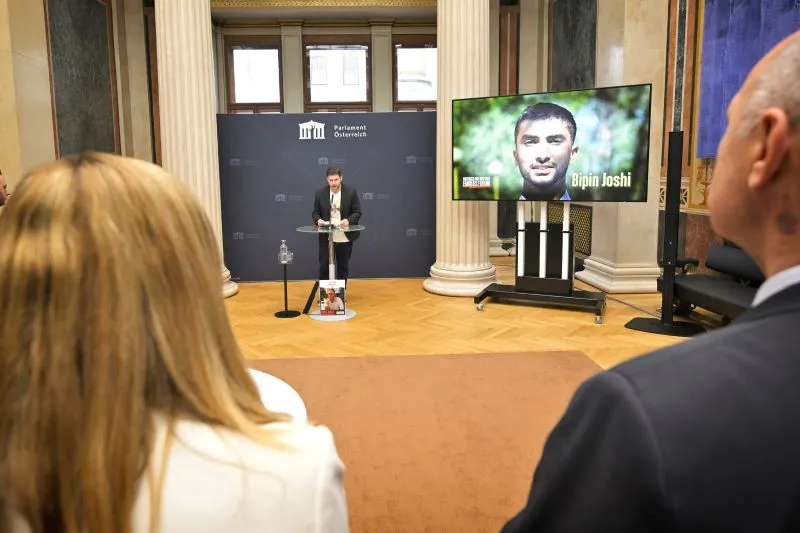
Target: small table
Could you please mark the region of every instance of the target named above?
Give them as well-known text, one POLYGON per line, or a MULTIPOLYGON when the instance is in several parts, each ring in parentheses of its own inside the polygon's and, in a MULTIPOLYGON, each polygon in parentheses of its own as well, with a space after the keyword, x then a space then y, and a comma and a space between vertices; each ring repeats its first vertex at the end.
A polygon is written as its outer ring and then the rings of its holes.
POLYGON ((288 309, 287 266, 294 261, 285 261, 287 262, 280 261, 283 268, 283 277, 284 299, 284 310, 276 312, 274 316, 278 318, 293 318, 299 316, 301 313, 295 310, 290 310, 288 309))
MULTIPOLYGON (((346 233, 360 231, 367 229, 362 225, 349 224, 347 228, 343 228, 337 225, 330 225, 321 227, 314 225, 304 226, 297 228, 298 232, 304 233, 327 234, 328 236, 329 280, 335 280, 336 278, 333 233, 338 230, 346 233)), ((310 316, 318 320, 333 321, 345 320, 355 316, 355 312, 348 309, 345 315, 322 316, 318 313, 310 316)), ((315 282, 303 311, 304 314, 309 314, 310 309, 315 297, 317 289, 319 288, 319 280, 315 280, 315 282)))

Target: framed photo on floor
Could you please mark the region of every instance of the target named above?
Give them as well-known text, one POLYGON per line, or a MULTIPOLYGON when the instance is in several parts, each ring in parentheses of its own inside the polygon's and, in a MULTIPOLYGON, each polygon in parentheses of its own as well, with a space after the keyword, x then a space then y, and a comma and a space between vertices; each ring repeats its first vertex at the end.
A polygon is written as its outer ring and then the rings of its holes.
POLYGON ((345 315, 346 309, 345 280, 320 280, 319 285, 319 306, 321 315, 345 315))

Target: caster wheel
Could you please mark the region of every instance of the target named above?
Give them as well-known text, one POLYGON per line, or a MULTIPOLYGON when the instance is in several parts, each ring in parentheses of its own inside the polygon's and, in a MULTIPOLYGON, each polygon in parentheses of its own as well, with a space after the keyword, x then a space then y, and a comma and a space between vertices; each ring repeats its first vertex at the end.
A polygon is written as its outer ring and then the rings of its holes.
POLYGON ((476 310, 480 312, 482 312, 484 309, 484 305, 482 304, 477 304, 476 306, 476 310))
POLYGON ((595 317, 594 321, 595 323, 596 324, 602 324, 602 316, 598 316, 600 315, 596 316, 595 317))

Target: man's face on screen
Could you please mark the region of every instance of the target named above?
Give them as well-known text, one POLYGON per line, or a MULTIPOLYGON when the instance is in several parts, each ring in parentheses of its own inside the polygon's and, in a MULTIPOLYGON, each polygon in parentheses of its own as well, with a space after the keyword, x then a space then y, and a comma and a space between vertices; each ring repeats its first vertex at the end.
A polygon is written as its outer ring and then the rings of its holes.
POLYGON ((573 145, 573 140, 565 122, 557 118, 521 122, 519 127, 514 154, 515 161, 523 178, 523 187, 526 192, 548 196, 563 193, 566 189, 566 175, 569 166, 577 154, 578 147, 573 145))
POLYGON ((327 181, 331 191, 334 192, 338 192, 341 186, 341 180, 342 182, 341 176, 337 175, 327 175, 327 181))

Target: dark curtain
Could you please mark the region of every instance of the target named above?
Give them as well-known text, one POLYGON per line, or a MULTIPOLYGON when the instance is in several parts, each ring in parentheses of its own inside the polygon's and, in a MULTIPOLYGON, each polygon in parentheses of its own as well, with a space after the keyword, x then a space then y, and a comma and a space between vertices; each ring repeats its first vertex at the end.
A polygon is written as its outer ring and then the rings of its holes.
POLYGON ((749 72, 761 57, 780 41, 800 28, 800 2, 793 0, 705 0, 704 26, 703 30, 697 151, 697 158, 708 158, 715 157, 718 145, 726 127, 725 113, 730 100, 739 89, 749 72))

